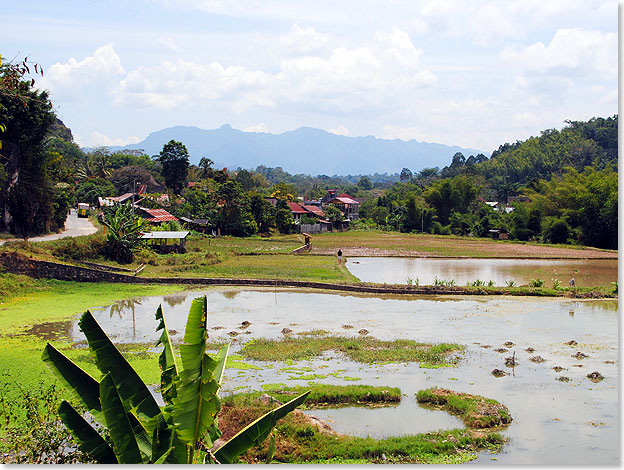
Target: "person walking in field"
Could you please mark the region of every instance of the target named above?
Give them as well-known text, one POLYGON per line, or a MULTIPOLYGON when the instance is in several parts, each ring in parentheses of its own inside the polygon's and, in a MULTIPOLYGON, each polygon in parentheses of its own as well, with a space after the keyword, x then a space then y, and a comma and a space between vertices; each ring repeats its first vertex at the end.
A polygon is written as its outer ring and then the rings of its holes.
POLYGON ((342 263, 342 253, 341 249, 339 249, 337 254, 338 258, 338 264, 341 265, 342 263))

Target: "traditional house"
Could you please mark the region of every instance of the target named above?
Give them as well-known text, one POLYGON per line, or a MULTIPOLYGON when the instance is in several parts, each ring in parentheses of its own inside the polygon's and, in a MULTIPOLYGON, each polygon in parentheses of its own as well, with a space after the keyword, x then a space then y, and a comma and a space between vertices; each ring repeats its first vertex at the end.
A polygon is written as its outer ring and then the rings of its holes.
POLYGON ((302 216, 305 215, 310 215, 310 212, 308 211, 303 207, 299 204, 294 202, 287 202, 288 205, 294 220, 295 220, 295 223, 299 224, 302 216))
POLYGON ((178 221, 178 218, 163 209, 147 209, 149 208, 138 207, 139 215, 144 218, 149 222, 159 224, 163 222, 178 221))
POLYGON ((344 215, 347 220, 351 221, 359 219, 359 209, 360 203, 356 200, 347 194, 343 193, 338 196, 328 200, 323 206, 332 205, 336 206, 344 215))

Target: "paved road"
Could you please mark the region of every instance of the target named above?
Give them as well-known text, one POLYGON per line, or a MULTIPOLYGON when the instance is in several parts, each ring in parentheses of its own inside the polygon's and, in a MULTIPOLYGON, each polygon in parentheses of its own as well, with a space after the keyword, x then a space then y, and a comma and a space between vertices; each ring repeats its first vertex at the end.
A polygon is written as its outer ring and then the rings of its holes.
MULTIPOLYGON (((88 218, 78 218, 76 210, 73 208, 65 223, 65 228, 62 232, 29 238, 28 241, 35 242, 55 240, 62 238, 82 236, 91 234, 96 232, 97 228, 92 224, 88 218)), ((9 240, 0 240, 0 245, 1 245, 8 241, 13 241, 18 239, 11 239, 9 240)))

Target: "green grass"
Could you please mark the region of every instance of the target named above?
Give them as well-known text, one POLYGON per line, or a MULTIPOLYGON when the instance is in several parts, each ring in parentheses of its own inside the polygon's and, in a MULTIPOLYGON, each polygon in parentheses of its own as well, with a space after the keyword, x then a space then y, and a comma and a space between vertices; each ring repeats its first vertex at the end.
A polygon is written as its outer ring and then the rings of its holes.
MULTIPOLYGON (((481 450, 499 451, 504 441, 499 433, 485 432, 478 435, 467 430, 456 429, 381 439, 355 437, 344 435, 336 435, 321 431, 300 414, 291 413, 279 422, 276 428, 276 450, 273 463, 421 463, 433 464, 442 463, 461 463, 475 459, 481 450)), ((225 435, 231 434, 275 406, 262 404, 248 398, 245 400, 225 402, 218 420, 225 435)), ((254 447, 241 457, 243 463, 259 463, 265 461, 268 445, 268 440, 262 444, 254 447)))
MULTIPOLYGON (((399 388, 395 387, 360 385, 346 385, 342 386, 334 385, 318 384, 306 386, 290 387, 283 384, 263 384, 264 392, 282 402, 286 402, 299 395, 309 390, 311 391, 302 408, 314 408, 353 404, 359 405, 374 404, 397 404, 401 399, 401 392, 399 388)), ((247 394, 240 394, 225 398, 235 406, 256 398, 260 396, 262 392, 254 392, 247 394)))
POLYGON ((506 407, 494 400, 480 396, 454 392, 442 389, 428 389, 417 392, 417 402, 422 403, 435 405, 456 415, 462 419, 467 427, 476 428, 488 428, 507 425, 511 423, 512 420, 506 407))
POLYGON ((261 338, 250 341, 242 349, 241 354, 248 359, 264 361, 279 361, 307 359, 320 356, 324 351, 338 351, 344 354, 351 360, 364 363, 406 362, 417 362, 436 365, 450 365, 449 354, 463 350, 461 345, 444 343, 432 345, 409 340, 382 341, 372 337, 354 338, 335 336, 304 336, 295 338, 286 338, 278 340, 261 338))
MULTIPOLYGON (((33 326, 53 322, 56 330, 59 325, 66 325, 61 330, 66 332, 77 316, 89 308, 110 304, 116 300, 131 297, 172 293, 180 288, 173 286, 143 286, 124 284, 86 283, 51 281, 27 281, 23 289, 11 291, 11 296, 0 305, 0 369, 3 373, 0 377, 0 390, 10 407, 0 411, 3 417, 12 412, 20 413, 18 402, 14 400, 20 394, 16 384, 27 390, 36 388, 41 384, 56 384, 56 380, 46 367, 41 359, 42 352, 47 340, 29 332, 33 326)), ((123 347, 125 356, 146 383, 155 384, 160 383, 160 373, 157 360, 146 350, 151 346, 138 344, 123 347)), ((68 337, 61 335, 49 341, 86 371, 95 376, 99 374, 87 349, 83 347, 75 347, 68 337)), ((23 281, 4 273, 0 278, 15 287, 23 281)))

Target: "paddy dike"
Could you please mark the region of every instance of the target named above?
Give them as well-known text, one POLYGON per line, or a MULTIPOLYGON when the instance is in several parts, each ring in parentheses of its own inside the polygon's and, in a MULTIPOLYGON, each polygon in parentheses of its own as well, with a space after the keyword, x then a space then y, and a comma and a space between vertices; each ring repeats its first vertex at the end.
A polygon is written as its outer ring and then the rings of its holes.
POLYGON ((528 296, 563 296, 587 298, 600 298, 610 296, 602 292, 596 291, 585 292, 535 288, 490 287, 430 286, 360 283, 336 283, 275 279, 253 279, 190 277, 143 277, 91 267, 87 267, 35 259, 15 252, 5 252, 0 254, 0 263, 8 273, 25 275, 35 278, 48 278, 68 281, 85 282, 99 282, 153 284, 180 284, 202 286, 240 286, 305 288, 322 290, 376 294, 409 295, 505 295, 528 296))

